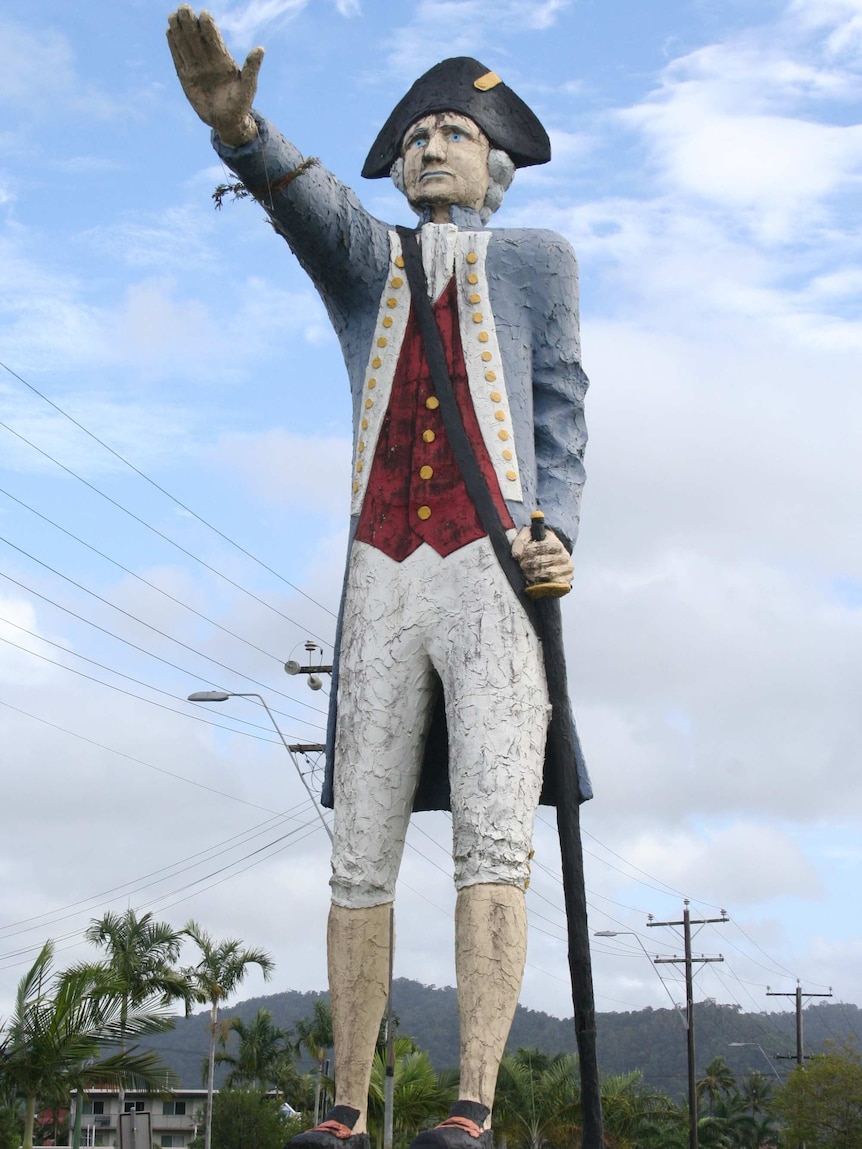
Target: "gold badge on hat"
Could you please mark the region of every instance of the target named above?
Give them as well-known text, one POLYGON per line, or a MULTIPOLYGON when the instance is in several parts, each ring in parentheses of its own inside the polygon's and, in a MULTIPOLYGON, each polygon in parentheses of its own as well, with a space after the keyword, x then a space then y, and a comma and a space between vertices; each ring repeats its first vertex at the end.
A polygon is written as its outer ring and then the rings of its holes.
POLYGON ((480 91, 489 91, 502 82, 501 78, 493 71, 489 71, 474 81, 474 87, 480 91))

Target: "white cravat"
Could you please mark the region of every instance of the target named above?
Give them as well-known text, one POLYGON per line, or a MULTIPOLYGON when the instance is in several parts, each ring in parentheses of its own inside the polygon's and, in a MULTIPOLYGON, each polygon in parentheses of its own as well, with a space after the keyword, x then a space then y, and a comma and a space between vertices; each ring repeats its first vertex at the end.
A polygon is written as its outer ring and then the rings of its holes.
POLYGON ((429 297, 433 303, 439 298, 454 272, 455 253, 458 230, 457 225, 450 223, 441 224, 429 223, 421 227, 421 247, 429 297))

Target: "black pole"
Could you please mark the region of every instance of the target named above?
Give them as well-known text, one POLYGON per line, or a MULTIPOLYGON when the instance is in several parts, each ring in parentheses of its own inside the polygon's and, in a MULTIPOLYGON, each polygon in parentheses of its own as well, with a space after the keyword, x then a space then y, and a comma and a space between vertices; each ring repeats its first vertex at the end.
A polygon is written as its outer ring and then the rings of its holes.
POLYGON ((689 1149, 698 1149, 698 1117, 696 1077, 694 1008, 690 912, 687 900, 684 910, 685 966, 687 1039, 688 1087, 689 1119, 689 1149))
MULTIPOLYGON (((595 1011, 591 966, 590 944, 579 815, 580 799, 576 766, 582 755, 568 701, 566 666, 562 638, 562 620, 558 597, 539 597, 534 600, 550 698, 566 701, 554 708, 548 731, 548 760, 559 764, 556 777, 557 820, 561 851, 562 875, 567 922, 568 956, 573 1000, 575 1031, 581 1084, 582 1120, 581 1149, 603 1149, 603 1123, 597 1053, 595 1011)), ((533 518, 530 531, 535 541, 542 541, 545 533, 544 520, 538 516, 533 518)))

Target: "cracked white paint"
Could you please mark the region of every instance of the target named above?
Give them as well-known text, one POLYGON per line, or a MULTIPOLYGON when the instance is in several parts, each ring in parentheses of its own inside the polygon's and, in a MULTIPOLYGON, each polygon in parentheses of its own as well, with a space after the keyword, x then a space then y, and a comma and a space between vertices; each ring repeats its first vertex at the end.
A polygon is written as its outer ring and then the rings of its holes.
POLYGON ((458 889, 486 882, 524 887, 528 878, 533 822, 541 786, 549 705, 540 643, 499 566, 488 539, 482 538, 444 558, 424 544, 401 563, 362 543, 354 543, 348 574, 340 665, 335 760, 335 837, 331 885, 335 904, 356 908, 392 901, 434 698, 435 670, 443 684, 449 733, 455 879, 458 889))

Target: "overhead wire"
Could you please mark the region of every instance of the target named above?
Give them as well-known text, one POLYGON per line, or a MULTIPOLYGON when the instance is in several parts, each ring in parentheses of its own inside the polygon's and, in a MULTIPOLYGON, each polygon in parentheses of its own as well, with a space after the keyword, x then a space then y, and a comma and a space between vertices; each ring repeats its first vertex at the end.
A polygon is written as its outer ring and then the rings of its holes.
MULTIPOLYGON (((176 694, 141 680, 80 653, 60 643, 42 636, 37 633, 10 620, 0 616, 1 623, 19 630, 40 642, 49 645, 89 664, 143 688, 176 700, 176 694)), ((322 730, 322 727, 298 716, 276 711, 281 715, 295 721, 306 723, 314 729, 322 730)), ((246 719, 233 716, 233 721, 258 729, 268 731, 269 727, 265 727, 246 719)), ((37 654, 25 647, 9 643, 28 653, 37 654)), ((215 687, 219 685, 206 679, 200 679, 215 687)), ((200 676, 189 673, 189 677, 199 678, 200 676)), ((8 641, 0 636, 3 641, 8 641)))
POLYGON ((319 602, 234 540, 168 491, 124 456, 76 419, 67 411, 6 364, 0 360, 1 367, 36 395, 146 482, 192 517, 268 572, 329 615, 335 618, 335 612, 319 602))
MULTIPOLYGON (((220 668, 229 672, 269 691, 288 697, 281 691, 198 650, 188 644, 140 618, 65 574, 33 555, 1 534, 0 541, 38 565, 93 598, 156 634, 220 668)), ((18 581, 0 571, 2 576, 20 585, 18 581)))
POLYGON ((209 563, 121 504, 88 480, 49 454, 1 419, 0 426, 43 456, 122 512, 233 587, 292 624, 303 629, 321 642, 331 646, 331 642, 295 620, 209 563))

